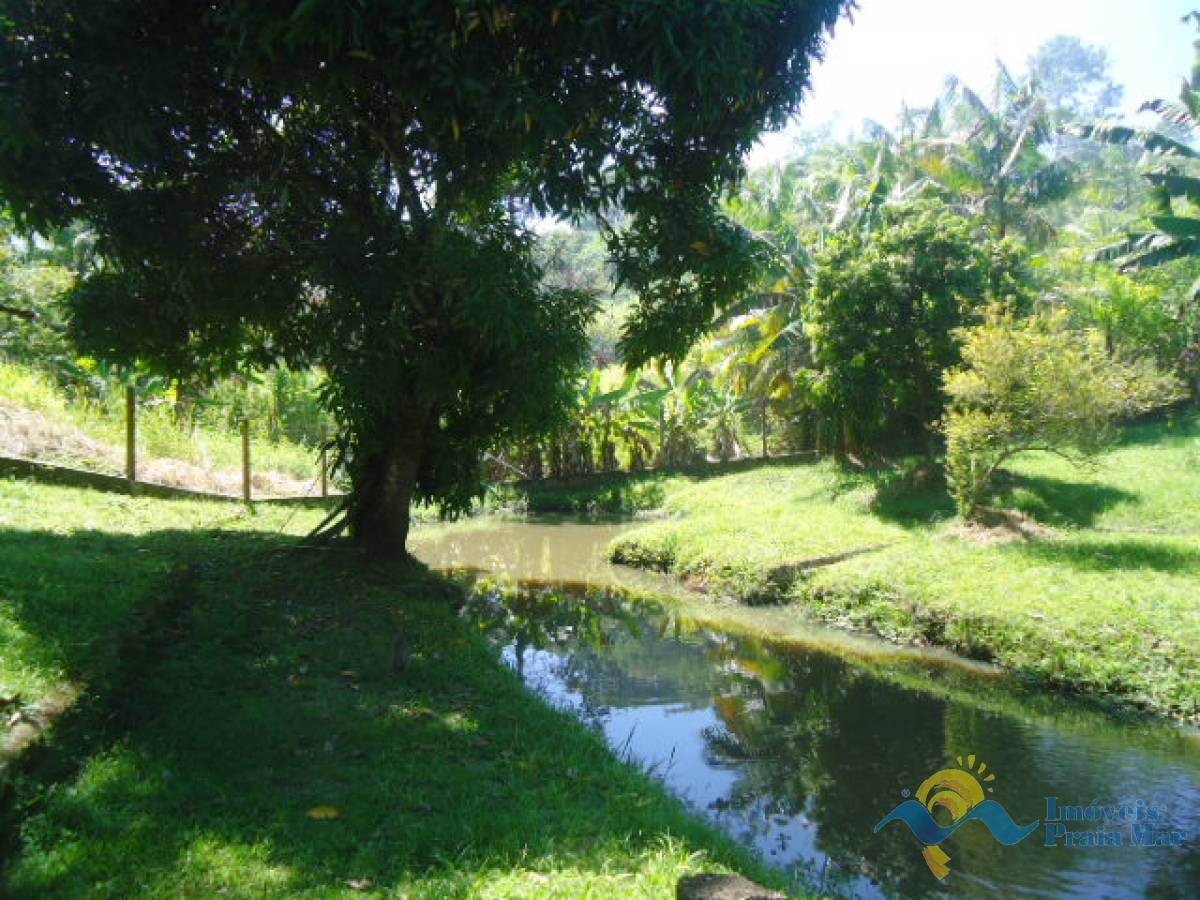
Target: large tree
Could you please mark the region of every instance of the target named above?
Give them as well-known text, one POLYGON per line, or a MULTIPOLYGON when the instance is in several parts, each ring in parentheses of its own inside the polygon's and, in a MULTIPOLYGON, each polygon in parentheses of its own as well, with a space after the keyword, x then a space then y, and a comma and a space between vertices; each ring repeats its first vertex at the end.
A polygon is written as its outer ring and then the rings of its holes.
POLYGON ((458 510, 478 489, 483 449, 545 425, 569 397, 591 303, 576 291, 543 288, 523 222, 530 213, 568 217, 624 210, 623 227, 608 234, 619 278, 639 295, 622 347, 632 364, 658 353, 679 354, 711 321, 715 307, 736 294, 752 271, 746 236, 719 216, 714 199, 739 173, 741 157, 764 127, 780 125, 796 108, 825 30, 834 24, 842 0, 770 0, 697 4, 688 0, 545 0, 541 2, 329 0, 108 0, 3 0, 0 111, 0 189, 25 227, 47 229, 81 217, 95 224, 105 267, 81 281, 72 298, 76 332, 94 353, 146 360, 176 372, 317 361, 330 372, 329 404, 342 426, 337 443, 354 484, 346 521, 356 538, 386 551, 403 547, 413 497, 458 510))
POLYGON ((1068 119, 1103 118, 1112 115, 1120 104, 1124 89, 1112 79, 1111 61, 1105 48, 1085 44, 1078 37, 1059 34, 1041 44, 1028 60, 1028 69, 1030 77, 1044 97, 1050 111, 1068 119))

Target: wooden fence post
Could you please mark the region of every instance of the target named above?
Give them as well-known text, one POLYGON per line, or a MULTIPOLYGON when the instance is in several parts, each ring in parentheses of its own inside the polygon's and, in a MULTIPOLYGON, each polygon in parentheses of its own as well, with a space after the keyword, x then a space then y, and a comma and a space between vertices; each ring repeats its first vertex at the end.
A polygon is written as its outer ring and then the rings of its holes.
POLYGON ((240 424, 242 441, 242 462, 243 500, 248 503, 251 501, 251 468, 249 423, 248 418, 243 417, 240 424))
POLYGON ((320 496, 325 499, 328 495, 328 452, 326 444, 327 439, 325 429, 321 428, 321 435, 320 462, 320 496))
POLYGON ((136 481, 136 401, 135 392, 133 386, 127 386, 125 390, 126 445, 126 476, 129 481, 136 481))
POLYGON ((764 459, 768 457, 768 401, 764 399, 762 408, 761 431, 762 456, 764 459))

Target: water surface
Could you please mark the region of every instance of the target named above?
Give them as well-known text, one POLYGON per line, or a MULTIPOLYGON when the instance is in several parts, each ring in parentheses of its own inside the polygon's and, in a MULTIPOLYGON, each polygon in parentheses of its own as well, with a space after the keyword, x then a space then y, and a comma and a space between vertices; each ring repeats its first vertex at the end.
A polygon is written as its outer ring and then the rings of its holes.
MULTIPOLYGON (((602 732, 613 748, 650 771, 687 803, 769 862, 853 897, 1200 897, 1200 745, 1194 733, 1158 725, 1124 725, 1065 705, 1058 715, 989 690, 980 675, 937 654, 914 653, 812 626, 801 643, 763 640, 690 620, 671 605, 643 599, 682 590, 672 580, 608 564, 604 548, 629 523, 574 523, 561 518, 517 522, 486 520, 416 532, 415 553, 434 567, 485 571, 524 585, 520 590, 485 592, 468 608, 528 685, 602 732), (975 821, 944 842, 951 872, 941 883, 930 874, 914 836, 899 822, 874 833, 875 824, 931 773, 970 755, 996 779, 984 783, 1019 825, 1044 818, 1047 796, 1066 806, 1145 804, 1157 807, 1162 825, 1190 834, 1184 847, 1047 847, 1045 825, 1015 847, 1001 846, 975 821)), ((1097 822, 1068 825, 1069 829, 1097 831, 1097 822)))

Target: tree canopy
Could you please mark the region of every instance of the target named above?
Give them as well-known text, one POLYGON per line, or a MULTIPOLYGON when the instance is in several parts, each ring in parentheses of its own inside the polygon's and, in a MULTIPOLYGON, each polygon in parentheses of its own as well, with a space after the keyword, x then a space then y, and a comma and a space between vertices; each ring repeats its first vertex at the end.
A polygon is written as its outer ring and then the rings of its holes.
POLYGON ((80 280, 71 298, 75 333, 90 350, 114 358, 147 360, 171 371, 219 371, 278 362, 324 365, 331 377, 328 402, 342 424, 337 446, 355 484, 348 522, 356 535, 388 547, 403 546, 411 495, 461 508, 479 487, 479 459, 489 443, 517 431, 541 428, 570 397, 569 377, 582 356, 591 300, 576 290, 545 288, 531 259, 527 217, 626 214, 607 235, 619 280, 639 295, 622 343, 629 360, 682 352, 751 275, 749 240, 720 216, 713 201, 739 175, 741 157, 764 128, 781 125, 796 108, 824 33, 836 20, 841 0, 767 0, 751 3, 644 2, 335 2, 331 0, 231 0, 214 4, 11 0, 3 4, 4 38, 0 72, 0 189, 23 227, 47 230, 81 218, 95 224, 102 267, 80 280))
POLYGON ((971 319, 992 295, 1018 306, 1023 291, 1021 262, 1009 243, 984 240, 973 234, 968 220, 951 212, 938 201, 922 201, 884 208, 882 225, 874 232, 847 232, 835 236, 817 257, 808 315, 815 366, 821 374, 817 390, 823 403, 841 414, 847 450, 875 449, 882 435, 906 432, 925 439, 932 456, 932 430, 941 413, 938 379, 942 370, 958 362, 959 344, 953 332, 971 319))
POLYGON ((1114 82, 1111 73, 1111 61, 1105 48, 1084 44, 1078 37, 1059 34, 1044 43, 1028 58, 1029 75, 1044 96, 1050 109, 1074 117, 1102 118, 1112 114, 1122 100, 1123 88, 1114 82))

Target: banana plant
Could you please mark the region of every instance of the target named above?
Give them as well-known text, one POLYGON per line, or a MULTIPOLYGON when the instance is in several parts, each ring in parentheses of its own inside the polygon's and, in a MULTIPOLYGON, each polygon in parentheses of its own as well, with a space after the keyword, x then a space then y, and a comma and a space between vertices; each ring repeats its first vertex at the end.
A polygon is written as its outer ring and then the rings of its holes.
POLYGON ((930 109, 921 141, 924 150, 920 168, 946 201, 965 214, 984 218, 996 239, 1019 233, 1033 246, 1042 246, 1051 240, 1056 232, 1043 210, 1051 202, 1066 196, 1073 187, 1073 166, 1066 158, 1048 158, 1040 148, 1053 137, 1052 121, 1045 100, 1031 80, 1018 81, 1002 63, 998 63, 990 98, 986 100, 956 78, 948 80, 946 92, 930 109))
MULTIPOLYGON (((1200 179, 1193 174, 1197 170, 1194 161, 1200 154, 1195 148, 1196 139, 1200 136, 1200 42, 1197 42, 1197 53, 1191 76, 1183 80, 1177 101, 1154 99, 1143 104, 1138 112, 1153 112, 1159 116, 1158 128, 1142 131, 1125 125, 1108 123, 1072 126, 1065 129, 1068 133, 1114 145, 1141 145, 1149 168, 1143 175, 1150 184, 1154 211, 1149 217, 1150 228, 1128 234, 1122 239, 1102 248, 1093 255, 1093 259, 1113 262, 1120 273, 1132 273, 1180 259, 1200 257, 1200 179)), ((1200 282, 1199 278, 1190 288, 1188 298, 1193 301, 1200 299, 1200 282)), ((1185 20, 1193 20, 1200 29, 1200 14, 1192 13, 1185 20)))
POLYGON ((549 443, 551 477, 565 477, 601 471, 614 471, 620 468, 620 457, 623 450, 631 469, 644 469, 653 455, 659 407, 667 391, 640 385, 636 372, 627 373, 618 386, 607 390, 603 386, 603 370, 591 369, 582 378, 579 385, 575 411, 567 426, 554 435, 549 443))
POLYGON ((748 455, 742 445, 739 435, 738 425, 740 421, 751 409, 751 401, 729 388, 720 391, 710 382, 702 382, 707 395, 710 442, 710 457, 717 461, 724 462, 742 458, 748 455))
POLYGON ((613 419, 617 437, 627 453, 629 470, 636 471, 646 468, 653 461, 655 450, 655 438, 658 433, 659 413, 668 391, 647 384, 632 373, 622 400, 618 415, 613 419))
POLYGON ((661 469, 691 466, 705 457, 699 441, 709 422, 710 407, 704 368, 694 367, 685 375, 682 365, 669 361, 660 361, 655 370, 653 378, 643 378, 639 382, 645 408, 657 415, 658 445, 654 464, 661 469))

